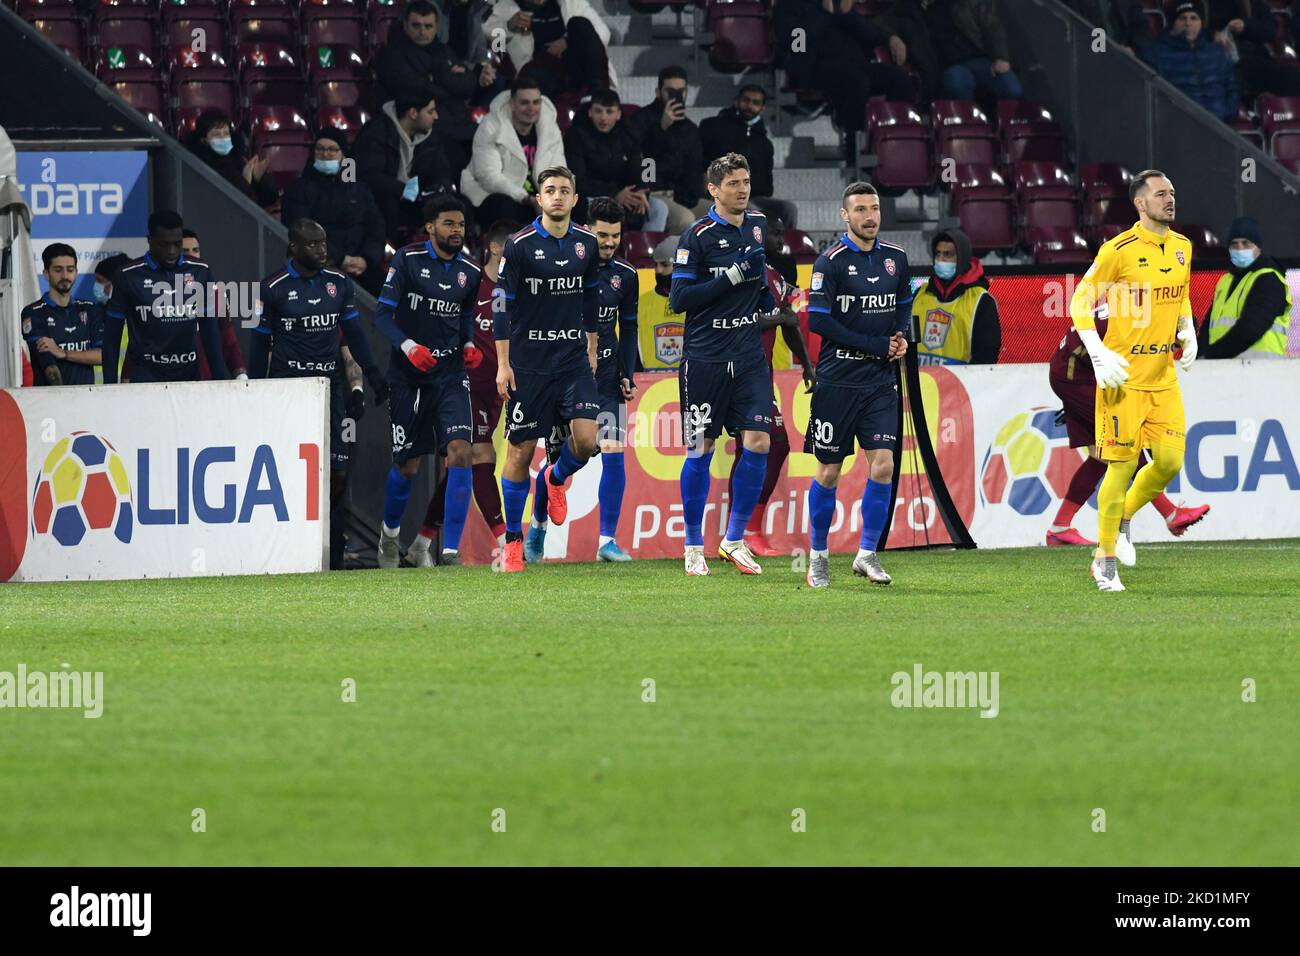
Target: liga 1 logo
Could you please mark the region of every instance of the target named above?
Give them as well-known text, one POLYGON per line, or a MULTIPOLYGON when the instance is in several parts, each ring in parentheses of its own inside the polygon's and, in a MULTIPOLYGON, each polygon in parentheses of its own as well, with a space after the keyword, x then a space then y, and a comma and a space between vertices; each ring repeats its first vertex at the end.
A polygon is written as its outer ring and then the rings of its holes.
POLYGON ((1006 505, 1019 514, 1029 516, 1041 515, 1051 506, 1063 499, 1071 479, 1086 455, 1086 450, 1069 447, 1066 427, 1055 423, 1056 410, 1037 406, 1012 417, 1000 428, 984 457, 979 484, 981 499, 986 505, 1006 505))
POLYGON ((134 505, 131 486, 125 465, 112 444, 105 438, 83 431, 76 431, 60 440, 46 457, 37 478, 33 499, 31 528, 33 536, 49 534, 61 545, 68 547, 78 545, 88 532, 110 531, 121 542, 130 543, 134 522, 134 505))

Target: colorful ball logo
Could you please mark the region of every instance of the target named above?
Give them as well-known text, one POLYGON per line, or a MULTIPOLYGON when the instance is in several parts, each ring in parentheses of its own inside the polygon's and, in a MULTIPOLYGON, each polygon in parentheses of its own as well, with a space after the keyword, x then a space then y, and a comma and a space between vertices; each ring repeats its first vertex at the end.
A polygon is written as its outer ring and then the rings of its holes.
POLYGON ((83 431, 70 433, 58 442, 46 458, 37 481, 32 510, 34 535, 50 533, 59 544, 68 547, 79 544, 88 531, 110 531, 124 544, 130 541, 133 528, 133 511, 131 489, 126 469, 118 453, 106 439, 83 431))
POLYGON ((1065 495, 1070 480, 1086 455, 1086 450, 1069 447, 1065 425, 1055 425, 1056 410, 1039 406, 1017 415, 1003 425, 984 458, 979 486, 983 502, 990 505, 1006 504, 1019 514, 1030 516, 1040 515, 1065 495))

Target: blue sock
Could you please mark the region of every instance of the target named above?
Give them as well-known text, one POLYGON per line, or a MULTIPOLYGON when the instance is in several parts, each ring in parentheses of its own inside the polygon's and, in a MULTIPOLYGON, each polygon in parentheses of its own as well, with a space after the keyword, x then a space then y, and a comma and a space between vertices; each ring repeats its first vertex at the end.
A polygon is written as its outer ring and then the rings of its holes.
POLYGON ((703 515, 709 492, 710 478, 709 469, 713 455, 711 451, 703 455, 694 455, 688 452, 683 465, 680 481, 685 529, 685 544, 689 546, 703 546, 702 527, 703 515))
POLYGON ((862 499, 861 511, 862 523, 860 542, 861 549, 874 551, 887 521, 891 489, 891 484, 876 482, 868 480, 862 499))
POLYGON ((384 524, 391 529, 399 527, 410 496, 411 488, 411 480, 400 473, 399 468, 395 465, 390 468, 386 483, 386 493, 384 511, 384 524))
POLYGON ((600 536, 614 538, 619 520, 626 481, 623 452, 602 453, 601 458, 602 471, 599 484, 599 506, 600 536))
POLYGON ((811 482, 808 494, 808 508, 810 519, 811 549, 817 551, 827 550, 828 533, 833 520, 836 508, 836 487, 824 487, 815 479, 811 482))
POLYGON ((743 449, 739 463, 736 468, 732 484, 733 495, 726 536, 727 540, 738 541, 743 539, 745 529, 748 524, 761 492, 766 472, 767 453, 754 452, 748 449, 743 449))
POLYGON ((526 480, 521 482, 513 481, 502 476, 503 506, 507 534, 522 534, 522 518, 527 498, 530 488, 530 482, 526 480))
POLYGON ((443 550, 459 550, 461 538, 467 518, 472 489, 472 469, 468 466, 463 467, 449 467, 447 471, 445 494, 445 510, 443 534, 443 550))
POLYGON ((545 524, 548 520, 548 496, 546 488, 546 471, 543 467, 536 475, 533 487, 534 499, 533 506, 533 525, 545 524))
POLYGON ((562 448, 558 459, 549 472, 549 480, 556 485, 561 485, 573 474, 585 465, 585 461, 579 460, 572 450, 570 443, 566 441, 562 448))

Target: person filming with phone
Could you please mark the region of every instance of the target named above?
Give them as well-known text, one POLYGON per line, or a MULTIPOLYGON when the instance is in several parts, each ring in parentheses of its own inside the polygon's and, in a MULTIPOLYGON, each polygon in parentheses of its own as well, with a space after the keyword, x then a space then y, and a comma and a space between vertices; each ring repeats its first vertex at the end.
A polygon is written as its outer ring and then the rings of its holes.
POLYGON ((668 66, 659 72, 656 100, 638 111, 628 121, 648 163, 643 161, 651 196, 662 199, 668 207, 667 232, 677 235, 706 213, 712 201, 703 194, 703 173, 705 165, 699 128, 686 114, 688 84, 686 71, 681 66, 668 66))

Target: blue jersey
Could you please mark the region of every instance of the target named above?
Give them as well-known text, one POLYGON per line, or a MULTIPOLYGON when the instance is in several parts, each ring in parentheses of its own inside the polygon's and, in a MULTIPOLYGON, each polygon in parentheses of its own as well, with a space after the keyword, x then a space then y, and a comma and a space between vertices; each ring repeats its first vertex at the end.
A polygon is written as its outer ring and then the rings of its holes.
POLYGON ((462 251, 449 260, 439 256, 430 240, 403 247, 393 259, 379 301, 375 322, 394 346, 390 369, 400 369, 406 380, 414 384, 430 383, 440 376, 464 372, 463 347, 474 339, 473 322, 482 268, 462 251), (438 362, 430 372, 419 372, 399 348, 405 338, 426 346, 438 362))
POLYGON ((551 374, 569 371, 587 364, 586 332, 597 332, 597 312, 599 255, 596 237, 586 229, 572 224, 559 239, 548 234, 540 218, 508 240, 503 253, 498 286, 507 306, 504 313, 498 312, 494 332, 497 341, 510 339, 510 365, 517 370, 551 374))
POLYGON ((722 275, 742 254, 754 247, 764 248, 768 222, 762 213, 747 209, 739 228, 722 219, 712 206, 707 216, 694 223, 681 235, 674 262, 673 280, 686 279, 692 284, 717 283, 715 296, 702 306, 685 308, 683 358, 709 362, 735 362, 746 366, 765 362, 759 325, 760 318, 776 307, 760 269, 759 278, 732 286, 722 275))
POLYGON ((890 337, 897 331, 906 335, 910 326, 912 294, 910 286, 910 270, 904 249, 877 239, 870 250, 861 249, 847 232, 815 261, 808 297, 809 330, 823 337, 816 370, 817 381, 852 386, 873 386, 894 381, 894 372, 887 358, 890 337))
MULTIPOLYGON (((198 376, 198 341, 201 322, 211 323, 211 334, 216 335, 215 320, 217 305, 213 297, 212 278, 209 266, 201 261, 180 256, 174 269, 163 269, 149 253, 121 267, 113 281, 113 291, 106 310, 108 319, 125 323, 128 333, 128 353, 133 374, 141 368, 153 379, 163 381, 197 380, 198 376)), ((221 363, 220 352, 216 356, 208 355, 210 364, 221 363)), ((224 364, 219 367, 224 378, 224 364)))
POLYGON ((268 336, 270 341, 270 378, 316 376, 332 377, 339 366, 341 323, 356 321, 358 312, 355 306, 352 280, 343 273, 324 268, 313 277, 303 277, 289 261, 284 269, 260 282, 258 323, 252 333, 268 336))
POLYGON ((636 322, 639 296, 639 278, 635 267, 621 258, 613 257, 608 261, 600 264, 597 275, 599 284, 599 301, 598 322, 599 328, 597 381, 604 391, 617 390, 620 378, 631 375, 635 370, 634 358, 631 367, 626 367, 628 355, 636 356, 634 351, 624 350, 625 357, 620 361, 620 340, 618 327, 620 323, 636 322))
MULTIPOLYGON (((102 348, 103 316, 99 305, 93 301, 70 299, 68 306, 59 306, 48 294, 24 308, 21 314, 23 334, 28 344, 33 366, 42 369, 52 363, 59 369, 62 383, 66 385, 95 384, 94 366, 58 359, 47 353, 38 353, 36 346, 37 339, 49 337, 63 350, 79 352, 102 348)), ((45 384, 43 376, 37 375, 37 384, 45 384)))

